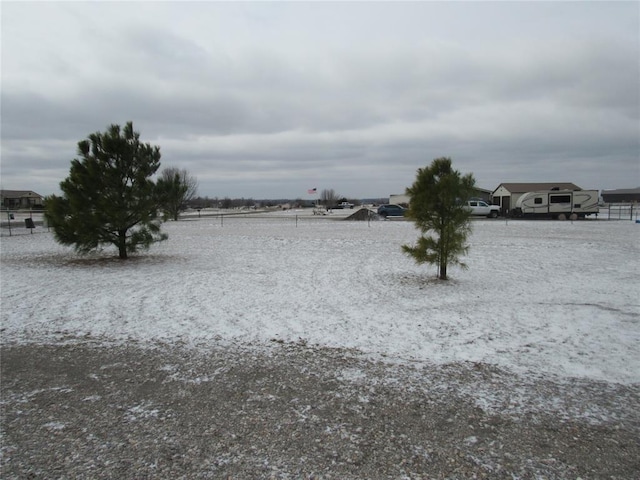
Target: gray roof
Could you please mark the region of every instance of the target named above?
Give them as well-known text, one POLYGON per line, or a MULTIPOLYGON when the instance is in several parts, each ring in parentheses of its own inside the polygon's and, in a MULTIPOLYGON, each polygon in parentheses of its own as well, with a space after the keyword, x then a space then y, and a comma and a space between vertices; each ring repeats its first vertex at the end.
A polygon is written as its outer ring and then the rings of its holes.
POLYGON ((625 189, 608 190, 604 190, 603 189, 602 194, 617 194, 619 195, 640 194, 640 187, 637 188, 625 189))
POLYGON ((556 188, 562 190, 583 190, 573 183, 565 182, 555 182, 553 183, 501 183, 494 191, 494 192, 501 187, 503 187, 511 193, 523 193, 544 190, 550 190, 556 188))
POLYGON ((0 196, 3 198, 13 198, 34 197, 38 197, 43 198, 42 195, 37 194, 36 192, 24 190, 6 190, 2 189, 4 190, 0 190, 0 196))

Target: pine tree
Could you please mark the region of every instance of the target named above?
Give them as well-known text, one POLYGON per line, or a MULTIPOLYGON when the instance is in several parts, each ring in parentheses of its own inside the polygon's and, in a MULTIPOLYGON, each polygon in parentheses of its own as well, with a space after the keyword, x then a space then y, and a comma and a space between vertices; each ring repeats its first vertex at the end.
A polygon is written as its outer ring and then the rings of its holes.
POLYGON ((461 176, 460 172, 452 169, 451 158, 439 158, 434 160, 429 167, 418 169, 415 182, 406 192, 411 198, 407 216, 413 220, 422 233, 415 246, 402 245, 403 251, 413 257, 417 263, 427 263, 438 266, 438 279, 447 280, 447 266, 456 263, 465 269, 466 265, 460 261, 460 256, 468 252, 466 240, 471 230, 470 213, 465 207, 465 202, 472 194, 475 182, 472 174, 461 176))
POLYGON ((134 131, 132 123, 128 122, 122 130, 119 125, 111 125, 104 133, 96 132, 78 143, 78 158, 72 160, 69 176, 60 185, 63 196, 50 196, 46 198, 45 217, 59 243, 66 245, 73 245, 78 252, 87 253, 106 244, 116 245, 121 259, 126 259, 128 254, 167 238, 166 234, 161 233, 158 212, 159 202, 155 184, 151 178, 160 167, 160 147, 141 143, 139 133, 134 131))

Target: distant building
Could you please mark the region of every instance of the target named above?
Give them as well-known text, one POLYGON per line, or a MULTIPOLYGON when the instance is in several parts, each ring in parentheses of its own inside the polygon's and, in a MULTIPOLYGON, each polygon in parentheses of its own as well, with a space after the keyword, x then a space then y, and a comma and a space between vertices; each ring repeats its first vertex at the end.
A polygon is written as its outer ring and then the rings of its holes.
POLYGON ((492 203, 501 207, 501 215, 506 216, 513 206, 514 207, 519 197, 525 193, 534 191, 558 189, 559 190, 568 190, 577 191, 583 189, 572 183, 561 182, 557 183, 501 183, 492 193, 492 203))
POLYGON ((492 203, 492 192, 493 191, 484 189, 478 188, 474 188, 474 198, 479 198, 490 204, 492 203))
POLYGON ((601 192, 602 200, 606 203, 640 203, 640 187, 636 188, 630 189, 604 190, 601 192))
POLYGON ((20 209, 43 208, 44 198, 40 195, 32 191, 16 190, 0 190, 0 202, 3 208, 10 209, 20 209))

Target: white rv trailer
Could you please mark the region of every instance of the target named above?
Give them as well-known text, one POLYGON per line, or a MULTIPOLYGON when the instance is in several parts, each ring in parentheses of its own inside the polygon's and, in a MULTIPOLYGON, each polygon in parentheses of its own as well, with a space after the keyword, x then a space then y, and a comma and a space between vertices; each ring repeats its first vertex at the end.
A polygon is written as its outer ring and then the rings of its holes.
POLYGON ((596 190, 546 190, 523 193, 518 199, 513 213, 515 217, 531 218, 550 218, 563 220, 568 218, 572 219, 585 218, 586 215, 595 214, 599 213, 598 202, 600 193, 596 190))

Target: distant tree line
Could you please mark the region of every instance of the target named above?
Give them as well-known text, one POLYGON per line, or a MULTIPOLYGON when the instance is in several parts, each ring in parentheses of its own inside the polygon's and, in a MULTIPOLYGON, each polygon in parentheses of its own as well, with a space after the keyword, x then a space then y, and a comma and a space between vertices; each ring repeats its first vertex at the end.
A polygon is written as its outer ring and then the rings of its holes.
MULTIPOLYGON (((363 202, 358 199, 349 199, 345 197, 334 195, 329 199, 325 198, 313 199, 292 198, 272 199, 236 198, 223 197, 225 198, 215 197, 211 198, 207 196, 203 197, 194 197, 186 203, 186 208, 197 209, 214 208, 227 209, 242 208, 265 207, 267 208, 285 205, 289 205, 293 208, 309 208, 315 206, 317 202, 324 206, 333 206, 343 201, 347 201, 355 205, 359 205, 363 202)), ((378 199, 377 203, 386 203, 387 199, 378 199)))
POLYGON ((260 203, 252 198, 234 198, 234 199, 227 197, 222 198, 216 197, 211 198, 207 196, 203 197, 198 196, 191 199, 187 202, 186 207, 194 209, 217 208, 229 209, 236 208, 248 207, 250 208, 255 206, 260 203))

